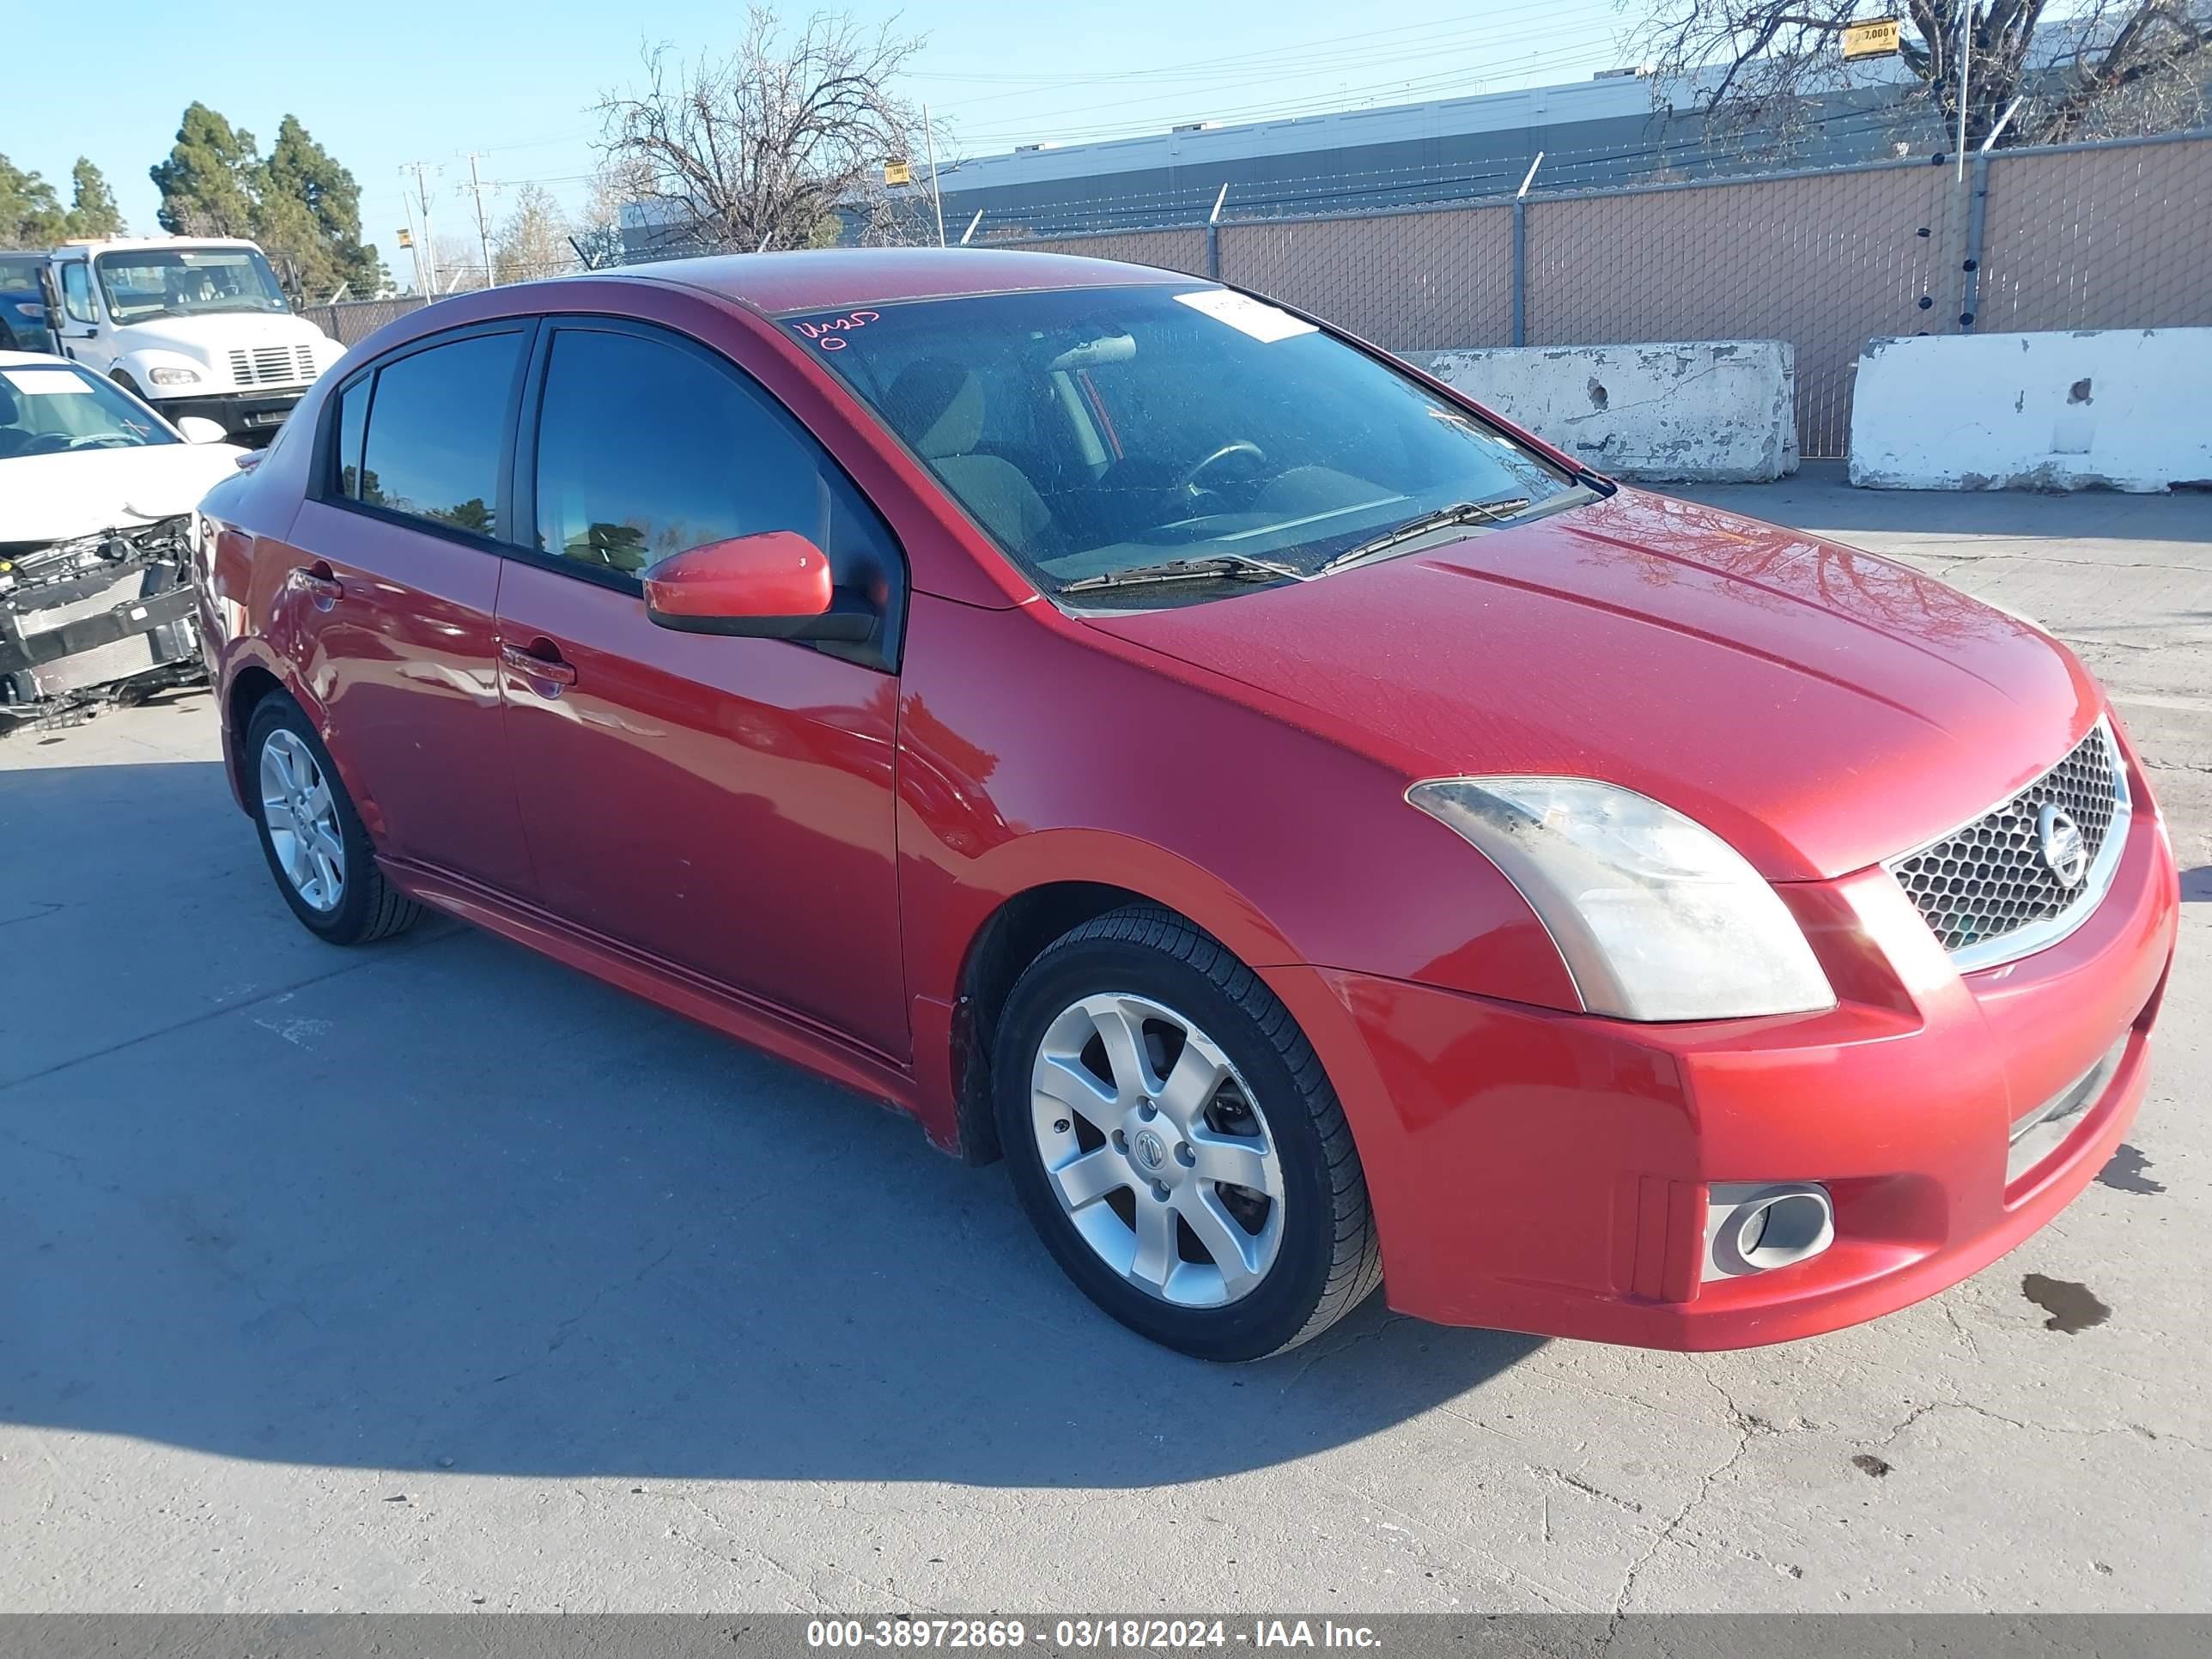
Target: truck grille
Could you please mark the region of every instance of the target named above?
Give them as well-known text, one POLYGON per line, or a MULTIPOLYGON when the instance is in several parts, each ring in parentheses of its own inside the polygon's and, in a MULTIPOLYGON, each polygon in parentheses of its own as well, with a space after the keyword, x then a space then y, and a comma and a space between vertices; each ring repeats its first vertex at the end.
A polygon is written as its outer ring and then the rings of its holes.
POLYGON ((2102 720, 2063 760, 2005 802, 1946 836, 1886 865, 1960 968, 1990 966, 2054 943, 2093 910, 2109 884, 2125 834, 2130 811, 2122 763, 2109 726, 2102 720), (2047 806, 2068 816, 2080 831, 2087 861, 2085 873, 2069 886, 2045 858, 2039 819, 2047 806))
POLYGON ((248 349, 233 349, 228 353, 234 382, 240 385, 296 384, 313 380, 315 373, 312 346, 303 343, 293 347, 272 346, 248 349))

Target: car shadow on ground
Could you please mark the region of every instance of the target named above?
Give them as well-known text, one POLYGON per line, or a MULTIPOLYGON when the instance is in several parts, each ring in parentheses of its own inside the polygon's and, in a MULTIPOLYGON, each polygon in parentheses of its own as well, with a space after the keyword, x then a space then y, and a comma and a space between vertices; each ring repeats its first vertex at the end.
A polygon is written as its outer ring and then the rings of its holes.
POLYGON ((0 935, 16 981, 0 1008, 0 1420, 158 1441, 227 1456, 398 1471, 1138 1486, 1256 1469, 1358 1439, 1449 1402, 1479 1418, 1480 1384, 1539 1346, 1534 1338, 1437 1328, 1387 1315, 1377 1299, 1305 1349, 1249 1367, 1209 1367, 1150 1346, 1108 1322, 1063 1282, 1018 1214, 1001 1169, 969 1170, 929 1150, 911 1121, 483 934, 441 921, 383 947, 340 952, 308 938, 286 913, 211 762, 0 771, 0 935))

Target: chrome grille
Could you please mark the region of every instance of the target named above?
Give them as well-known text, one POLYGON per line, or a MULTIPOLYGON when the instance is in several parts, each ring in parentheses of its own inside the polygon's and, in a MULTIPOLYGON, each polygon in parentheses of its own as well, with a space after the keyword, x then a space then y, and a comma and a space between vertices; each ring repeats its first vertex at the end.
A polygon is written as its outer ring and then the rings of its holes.
POLYGON ((2109 884, 2125 834, 2130 810, 2123 769, 2109 726, 2102 720, 2063 760, 2002 804, 1943 837, 1887 864, 1942 945, 1963 967, 1990 965, 2055 942, 2092 910, 2109 884), (2061 880, 2044 855, 2039 819, 2047 806, 2068 815, 2081 831, 2087 863, 2084 875, 2072 886, 2061 880))
POLYGON ((270 384, 294 384, 315 378, 312 347, 302 343, 295 347, 271 346, 252 349, 232 349, 228 355, 234 382, 240 385, 270 384))

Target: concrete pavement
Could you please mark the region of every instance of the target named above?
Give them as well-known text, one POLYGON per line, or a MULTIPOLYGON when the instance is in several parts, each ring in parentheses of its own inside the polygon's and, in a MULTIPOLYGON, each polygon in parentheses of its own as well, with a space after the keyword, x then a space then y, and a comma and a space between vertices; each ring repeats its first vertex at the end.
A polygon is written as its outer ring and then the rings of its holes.
POLYGON ((1905 557, 2057 629, 2105 677, 2158 774, 2191 899, 2150 1093, 2129 1151, 2056 1224, 1966 1285, 1872 1326, 1778 1349, 1692 1358, 1431 1328, 1368 1307, 1308 1349, 1250 1368, 1203 1367, 1125 1335, 1067 1288, 1016 1212, 1001 1170, 965 1170, 892 1115, 504 944, 448 923, 360 953, 318 945, 288 916, 218 775, 212 710, 198 694, 0 747, 0 1609, 1833 1610, 2212 1608, 2203 1553, 2212 1471, 2204 1261, 2212 1258, 2212 499, 1857 495, 1815 468, 1785 484, 1695 493, 1905 557))

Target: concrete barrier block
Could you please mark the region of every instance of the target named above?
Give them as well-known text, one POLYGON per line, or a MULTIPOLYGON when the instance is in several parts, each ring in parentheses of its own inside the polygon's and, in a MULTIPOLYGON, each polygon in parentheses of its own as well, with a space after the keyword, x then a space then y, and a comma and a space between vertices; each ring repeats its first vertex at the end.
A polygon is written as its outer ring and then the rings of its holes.
POLYGON ((1570 347, 1492 348, 1410 354, 1410 360, 1599 471, 1621 477, 1656 482, 1765 482, 1796 471, 1794 347, 1785 341, 1747 340, 1570 347))
POLYGON ((2212 327, 1890 337, 1869 341, 1858 363, 1850 451, 1850 478, 1855 485, 1895 489, 2109 489, 2141 493, 2212 482, 2212 327))

